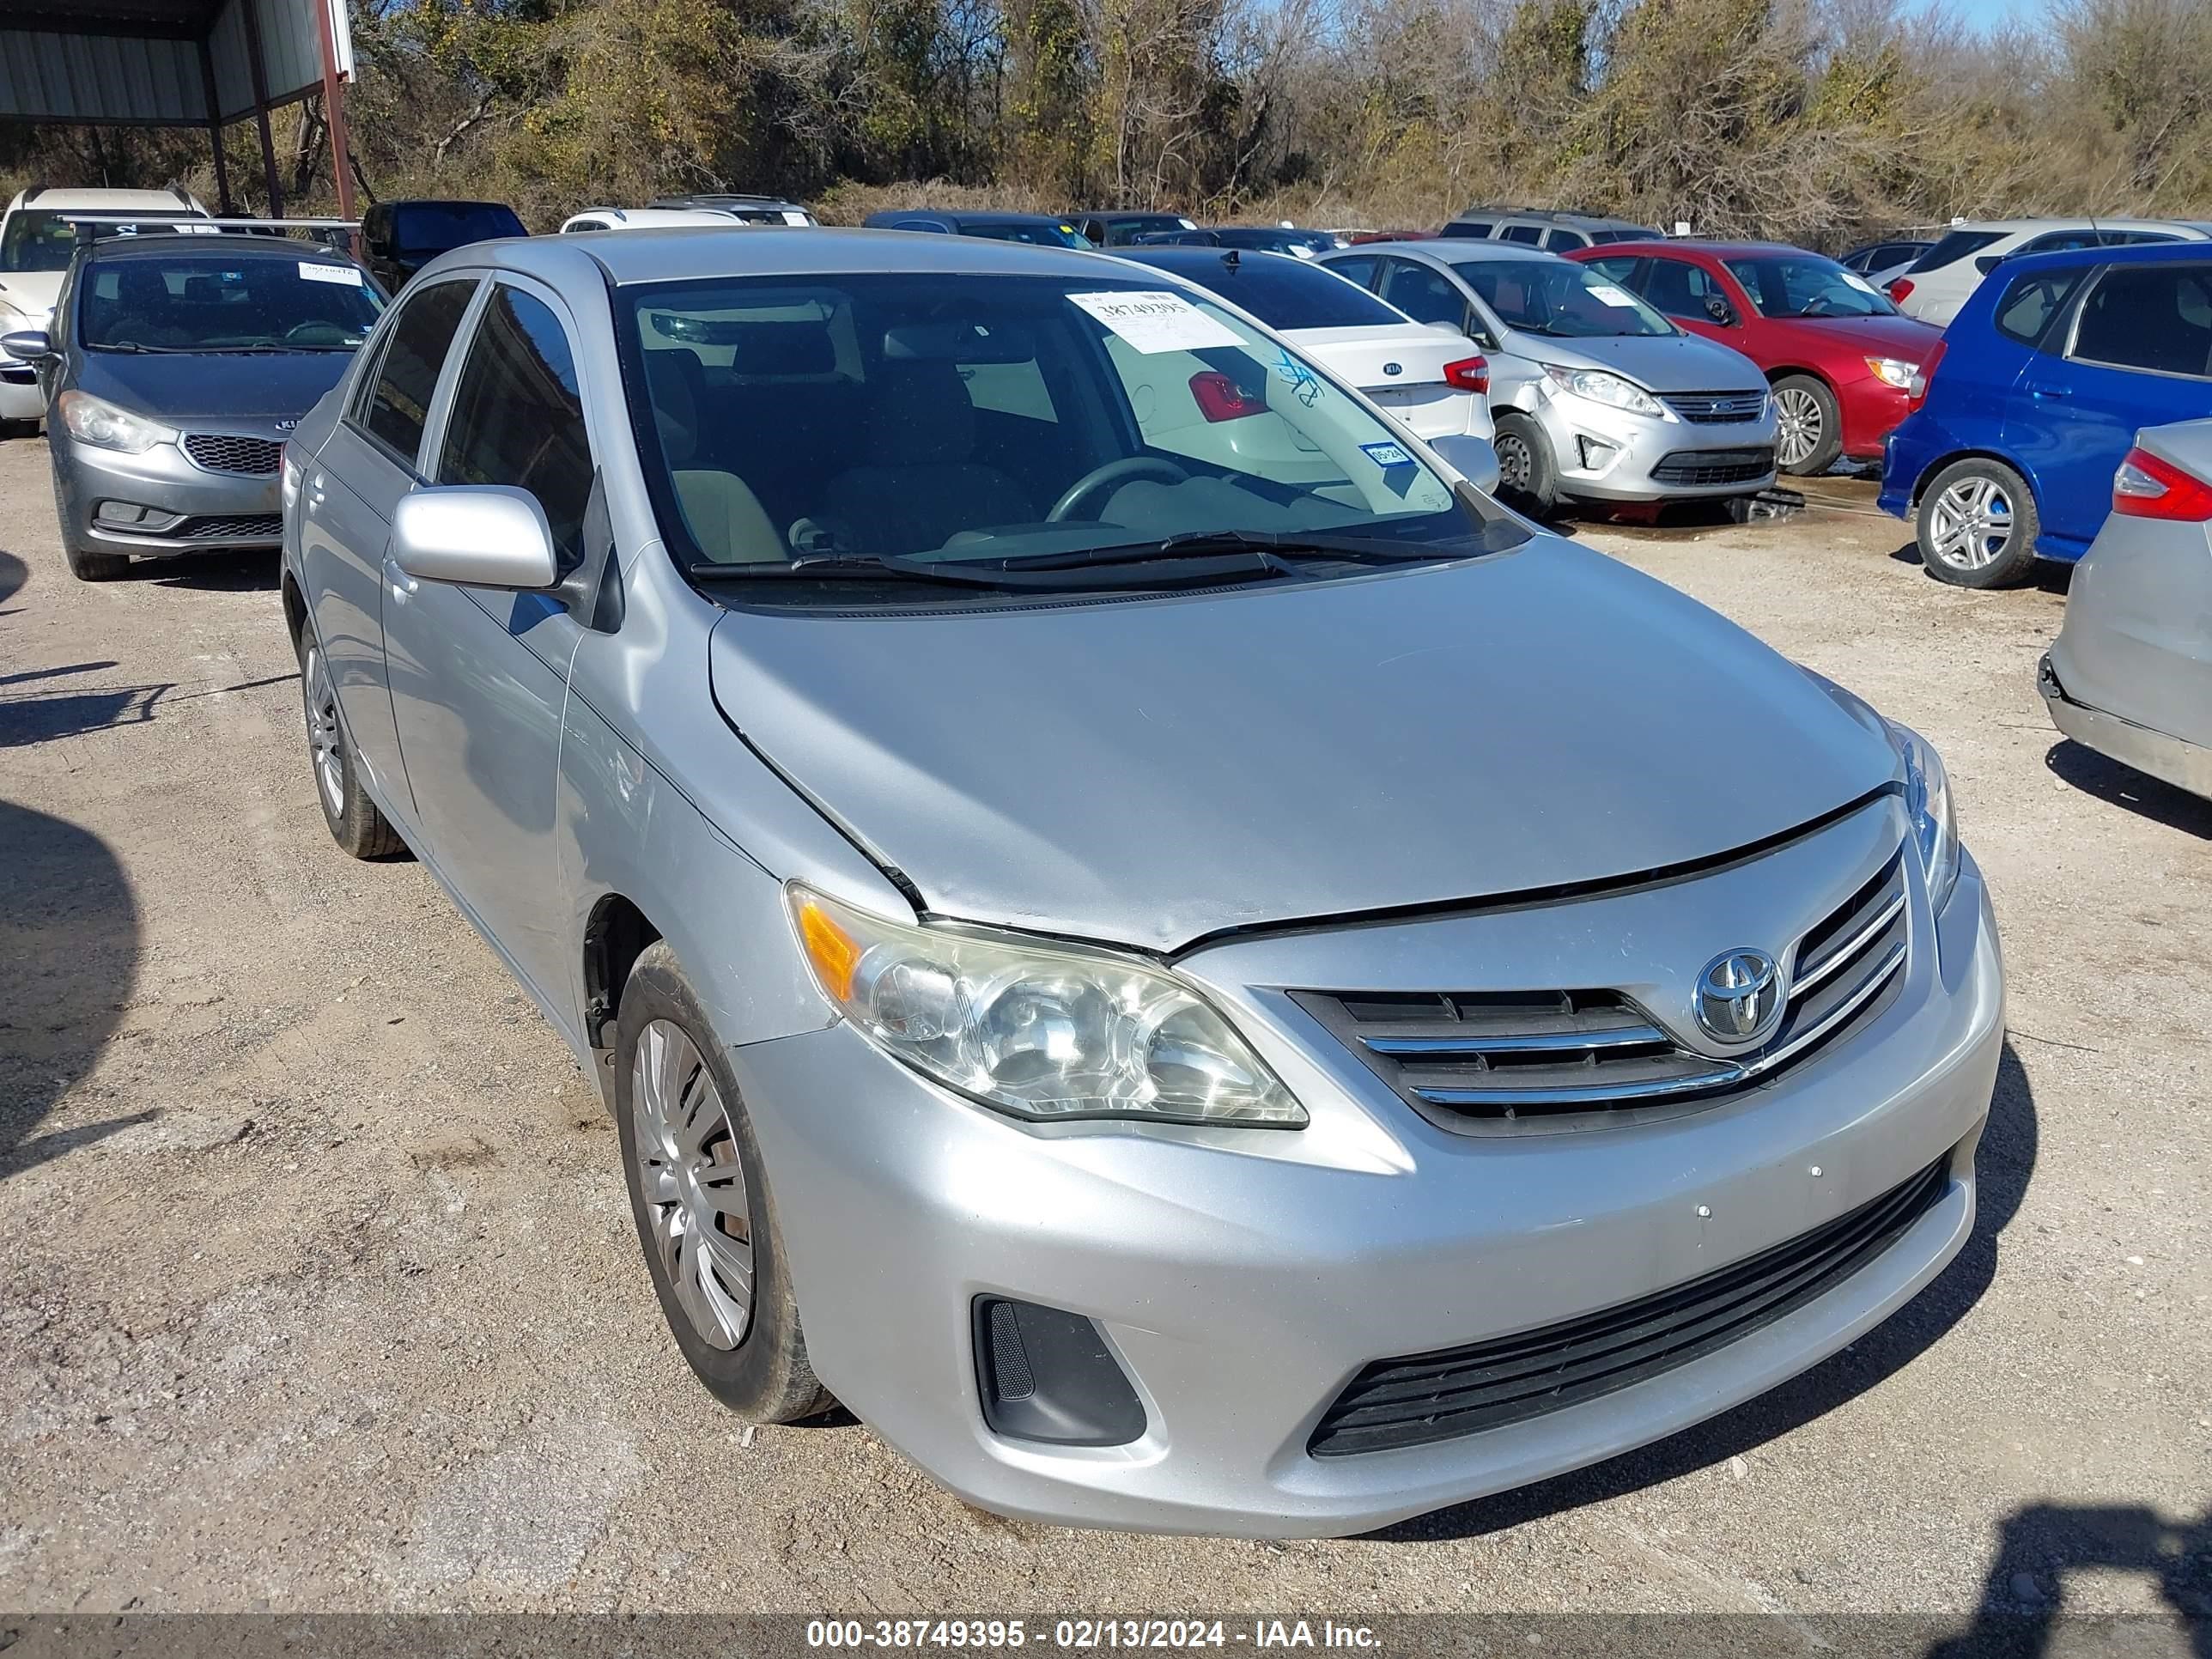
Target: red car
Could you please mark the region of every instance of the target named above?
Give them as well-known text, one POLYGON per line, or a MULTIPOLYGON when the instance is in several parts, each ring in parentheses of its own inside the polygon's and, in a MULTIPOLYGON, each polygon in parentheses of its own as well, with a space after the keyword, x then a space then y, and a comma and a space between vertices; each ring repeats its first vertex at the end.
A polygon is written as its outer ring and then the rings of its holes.
POLYGON ((1779 244, 1665 240, 1615 243, 1570 252, 1565 257, 1595 266, 1684 328, 1741 350, 1766 374, 1776 404, 1778 466, 1794 475, 1820 474, 1841 454, 1854 459, 1879 459, 1887 434, 1908 413, 1908 390, 1915 371, 1936 349, 1942 331, 1905 316, 1863 278, 1825 256, 1779 244))

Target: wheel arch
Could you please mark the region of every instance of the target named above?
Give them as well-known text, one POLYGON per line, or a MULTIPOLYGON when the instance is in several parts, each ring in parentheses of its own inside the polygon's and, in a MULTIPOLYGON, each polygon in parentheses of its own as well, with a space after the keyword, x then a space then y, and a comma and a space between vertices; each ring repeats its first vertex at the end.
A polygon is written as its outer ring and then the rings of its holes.
POLYGON ((617 1016, 623 991, 635 963, 646 949, 665 935, 637 904, 621 892, 609 892, 597 900, 586 921, 582 941, 585 1037, 593 1050, 604 1050, 611 1045, 608 1031, 617 1016))
POLYGON ((281 599, 289 636, 296 647, 307 626, 307 609, 304 597, 290 569, 285 569, 281 582, 281 599))
POLYGON ((1984 446, 1964 446, 1948 452, 1926 464, 1914 478, 1910 501, 1917 511, 1929 482, 1947 468, 1960 461, 1977 459, 1990 460, 2007 468, 2022 480, 2039 515, 2040 510, 2039 494, 2035 477, 2012 458, 1993 447, 1984 446))
POLYGON ((1763 371, 1770 388, 1781 380, 1795 376, 1801 376, 1816 380, 1840 401, 1840 395, 1833 377, 1811 364, 1783 364, 1770 368, 1763 371))

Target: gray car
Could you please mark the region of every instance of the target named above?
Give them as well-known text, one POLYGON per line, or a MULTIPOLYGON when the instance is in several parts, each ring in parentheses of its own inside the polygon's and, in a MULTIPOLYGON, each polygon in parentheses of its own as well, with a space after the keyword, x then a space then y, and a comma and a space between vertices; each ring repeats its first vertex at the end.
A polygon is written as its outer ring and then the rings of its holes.
POLYGON ((279 455, 294 426, 337 380, 382 309, 382 295, 359 264, 340 254, 271 235, 170 234, 117 237, 97 241, 74 259, 47 330, 8 334, 4 349, 37 366, 49 404, 48 434, 61 540, 72 572, 85 581, 122 576, 134 556, 275 549, 280 535, 279 455))
POLYGON ((1972 1230, 1975 1156, 2002 1043, 2002 978, 1991 911, 1929 744, 1674 591, 1504 512, 1465 483, 1479 441, 1419 441, 1279 339, 1177 277, 1069 251, 857 230, 798 237, 647 231, 475 246, 426 268, 293 447, 282 600, 301 655, 313 789, 339 844, 359 855, 413 848, 505 960, 604 1091, 648 1273, 678 1349, 715 1397, 753 1419, 800 1418, 836 1397, 937 1479, 978 1505, 1052 1522, 1264 1535, 1350 1533, 1607 1457, 1756 1395, 1869 1331, 1937 1275, 1972 1230))
POLYGON ((1441 241, 1364 246, 1320 256, 1318 262, 1367 287, 1418 321, 1448 325, 1471 336, 1490 360, 1490 392, 1501 471, 1507 491, 1530 510, 1546 513, 1567 498, 1604 502, 1723 498, 1755 493, 1774 483, 1777 422, 1765 376, 1742 353, 1685 331, 1606 276, 1559 256, 1502 241, 1441 241))
POLYGON ((2212 799, 2212 419, 2142 430, 2115 477, 2112 513, 2074 572, 2062 629, 2039 665, 2039 687, 2056 727, 2084 745, 2197 795, 2212 799))

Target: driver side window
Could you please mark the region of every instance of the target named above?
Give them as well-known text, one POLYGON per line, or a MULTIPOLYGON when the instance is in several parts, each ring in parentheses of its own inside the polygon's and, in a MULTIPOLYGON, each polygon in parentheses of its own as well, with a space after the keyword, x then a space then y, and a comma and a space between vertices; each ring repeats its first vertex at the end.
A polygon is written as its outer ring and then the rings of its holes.
POLYGON ((564 330, 551 308, 532 295, 501 283, 484 309, 453 396, 435 478, 441 484, 517 486, 535 496, 545 513, 562 567, 568 569, 581 559, 581 527, 594 470, 573 354, 564 330))
POLYGON ((1644 277, 1644 298, 1656 308, 1671 317, 1709 322, 1708 300, 1722 295, 1717 280, 1702 268, 1672 258, 1653 257, 1644 277))
POLYGON ((1387 261, 1382 297, 1384 301, 1419 323, 1443 325, 1464 331, 1468 315, 1466 301, 1448 277, 1429 267, 1404 260, 1387 261))

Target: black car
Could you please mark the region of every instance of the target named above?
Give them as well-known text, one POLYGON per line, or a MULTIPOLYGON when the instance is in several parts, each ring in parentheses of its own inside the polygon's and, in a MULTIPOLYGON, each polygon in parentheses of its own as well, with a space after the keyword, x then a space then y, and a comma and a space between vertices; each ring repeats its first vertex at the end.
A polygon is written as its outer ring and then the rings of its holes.
POLYGON ((1200 246, 1285 254, 1306 259, 1346 245, 1344 240, 1332 232, 1285 226, 1218 227, 1143 234, 1135 239, 1139 246, 1200 246))
POLYGON ((529 234, 513 208, 497 202, 419 199, 384 202, 372 205, 361 221, 363 248, 368 267, 388 292, 396 293, 422 266, 446 252, 477 242, 529 234))
POLYGON ((287 434, 342 376, 383 308, 384 295, 362 266, 338 252, 276 236, 163 234, 106 238, 77 252, 47 328, 6 334, 4 350, 36 366, 48 401, 48 433, 62 543, 72 572, 86 581, 122 575, 133 555, 277 547, 281 534, 280 465, 287 434))
POLYGON ((1839 262, 1848 269, 1863 275, 1887 270, 1912 262, 1935 245, 1930 240, 1891 240, 1854 248, 1841 257, 1839 262))
POLYGON ((1134 244, 1143 235, 1198 229, 1194 222, 1184 216, 1164 212, 1108 210, 1067 215, 1064 222, 1073 225, 1095 246, 1119 246, 1134 244))
POLYGON ((863 227, 963 235, 1028 244, 1088 249, 1093 245, 1067 221, 1049 216, 1012 212, 975 212, 917 209, 882 210, 866 216, 863 227))

